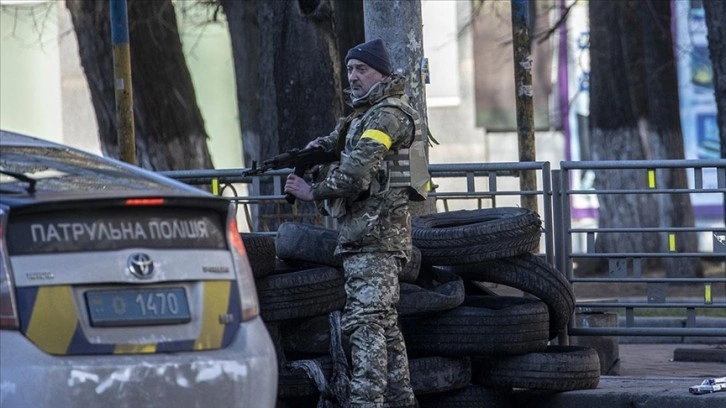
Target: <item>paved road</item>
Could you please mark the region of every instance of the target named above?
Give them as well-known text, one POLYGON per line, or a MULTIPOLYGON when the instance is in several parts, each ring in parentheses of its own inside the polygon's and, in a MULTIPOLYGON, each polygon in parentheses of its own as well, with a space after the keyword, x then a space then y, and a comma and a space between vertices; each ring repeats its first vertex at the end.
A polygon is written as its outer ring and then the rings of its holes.
POLYGON ((524 396, 517 408, 598 408, 602 407, 613 408, 726 408, 726 393, 722 392, 702 395, 693 395, 688 392, 688 388, 693 382, 694 378, 666 377, 641 377, 603 376, 596 390, 579 390, 547 395, 534 395, 524 396))
POLYGON ((673 353, 676 348, 697 348, 714 349, 715 345, 683 344, 619 344, 620 368, 620 376, 602 376, 597 389, 587 390, 579 390, 557 393, 547 393, 524 391, 518 395, 517 408, 634 408, 726 408, 726 392, 720 392, 704 395, 689 394, 688 387, 700 383, 703 378, 726 376, 726 363, 673 361, 673 353))
MULTIPOLYGON (((674 352, 676 348, 699 349, 715 349, 716 345, 684 344, 621 344, 619 345, 620 365, 620 376, 641 377, 717 377, 726 376, 726 363, 712 362, 699 362, 673 361, 674 352)), ((726 353, 726 348, 719 351, 726 353)))

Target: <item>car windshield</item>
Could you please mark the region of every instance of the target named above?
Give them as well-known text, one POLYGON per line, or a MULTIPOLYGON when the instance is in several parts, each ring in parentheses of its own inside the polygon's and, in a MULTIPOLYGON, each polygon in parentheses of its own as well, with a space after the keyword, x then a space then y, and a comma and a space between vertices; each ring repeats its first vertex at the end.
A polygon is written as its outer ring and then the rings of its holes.
MULTIPOLYGON (((76 192, 93 191, 97 192, 108 191, 139 190, 170 190, 170 187, 129 171, 114 163, 75 151, 51 148, 4 146, 0 155, 0 170, 20 174, 36 181, 36 190, 41 191, 71 191, 76 192)), ((0 173, 0 189, 6 192, 11 191, 25 191, 27 183, 10 175, 0 173)))

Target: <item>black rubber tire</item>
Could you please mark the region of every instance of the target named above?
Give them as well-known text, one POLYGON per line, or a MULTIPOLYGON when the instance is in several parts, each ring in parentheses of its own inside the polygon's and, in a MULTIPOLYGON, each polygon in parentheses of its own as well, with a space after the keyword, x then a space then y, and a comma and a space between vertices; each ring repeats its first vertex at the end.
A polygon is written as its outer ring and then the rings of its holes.
POLYGON ((275 237, 269 234, 251 233, 239 233, 243 242, 252 271, 254 278, 261 278, 269 275, 274 271, 276 255, 275 242, 275 237))
POLYGON ((434 276, 430 279, 425 280, 428 273, 422 274, 416 284, 408 283, 400 283, 400 300, 396 306, 399 316, 408 316, 428 314, 449 310, 461 305, 464 301, 465 295, 465 291, 463 279, 456 274, 446 271, 430 271, 434 276))
POLYGON ((502 242, 495 245, 486 245, 452 248, 444 248, 436 250, 422 250, 422 263, 429 265, 459 265, 475 263, 500 258, 510 257, 534 251, 539 246, 539 238, 515 242, 502 242))
POLYGON ((429 214, 412 218, 412 233, 414 244, 420 248, 437 248, 446 247, 450 248, 502 241, 521 237, 521 231, 534 229, 537 233, 541 233, 541 219, 537 213, 529 209, 514 207, 501 207, 471 210, 462 210, 429 214))
POLYGON ((298 353, 319 354, 323 355, 328 353, 330 344, 328 317, 324 315, 303 319, 286 321, 281 328, 281 343, 286 354, 293 353, 298 353))
POLYGON ((542 229, 540 216, 532 210, 514 207, 502 207, 473 210, 464 210, 426 215, 414 218, 412 232, 413 244, 421 250, 423 263, 433 265, 458 265, 518 255, 536 250, 540 242, 542 229))
MULTIPOLYGON (((295 362, 292 361, 282 365, 279 369, 278 378, 278 398, 284 398, 320 395, 320 393, 316 384, 307 374, 303 369, 296 369, 290 368, 290 364, 295 362)), ((330 378, 333 369, 332 360, 328 355, 310 360, 318 364, 326 379, 330 378)))
POLYGON ((577 346, 549 346, 546 350, 522 355, 483 359, 475 358, 475 373, 473 377, 473 382, 491 388, 502 388, 506 389, 517 388, 556 391, 566 391, 582 389, 593 389, 597 387, 600 377, 600 367, 598 353, 592 348, 577 346))
POLYGON ((336 267, 343 267, 342 257, 334 255, 337 244, 338 236, 338 231, 336 230, 310 224, 287 222, 283 222, 278 228, 276 238, 276 254, 278 258, 287 261, 302 261, 322 265, 326 265, 336 267))
POLYGON ((327 266, 320 267, 294 272, 272 275, 256 280, 256 284, 260 305, 260 313, 263 319, 269 321, 276 321, 325 315, 335 310, 340 310, 344 307, 346 298, 343 273, 338 269, 327 266))
POLYGON ((550 331, 549 338, 553 339, 566 327, 573 314, 575 306, 575 297, 572 286, 562 273, 544 259, 529 253, 518 256, 487 261, 475 264, 440 267, 435 267, 457 274, 465 280, 496 283, 506 285, 523 291, 536 297, 544 302, 548 306, 550 317, 550 331))
MULTIPOLYGON (((329 354, 330 350, 330 328, 328 316, 316 316, 311 318, 287 321, 281 326, 281 345, 286 354, 293 355, 322 355, 329 354)), ((342 345, 347 355, 350 355, 350 344, 346 335, 341 334, 342 345)))
POLYGON ((409 260, 404 266, 401 270, 398 276, 400 282, 404 282, 411 283, 415 282, 418 278, 420 273, 421 261, 421 250, 414 246, 412 248, 411 255, 409 260))
POLYGON ((274 268, 271 274, 281 274, 300 271, 303 270, 315 268, 329 265, 322 265, 309 262, 302 261, 288 260, 286 261, 279 258, 275 258, 274 268))
MULTIPOLYGON (((465 295, 464 284, 462 278, 455 274, 444 270, 431 271, 432 278, 424 282, 423 278, 417 282, 422 285, 400 282, 400 299, 396 306, 399 316, 424 315, 449 310, 461 305, 464 301, 465 295)), ((329 342, 327 317, 323 316, 316 316, 311 318, 298 321, 291 321, 282 328, 282 340, 285 351, 297 353, 315 353, 322 354, 326 353, 329 342)))
POLYGON ((284 398, 278 397, 276 403, 275 408, 306 408, 317 407, 319 400, 319 395, 308 395, 304 396, 293 396, 284 398))
POLYGON ((419 398, 419 404, 420 408, 510 408, 516 406, 513 396, 509 393, 488 389, 482 386, 473 384, 457 390, 436 394, 428 395, 424 398, 419 398))
POLYGON ((411 385, 416 396, 448 391, 462 388, 470 384, 471 380, 471 362, 469 357, 456 357, 456 358, 437 356, 417 358, 409 359, 409 368, 411 380, 411 385))
MULTIPOLYGON (((319 265, 325 265, 342 268, 343 261, 341 256, 334 255, 337 244, 338 234, 337 230, 322 227, 309 224, 285 222, 278 227, 275 249, 278 260, 277 264, 273 263, 273 272, 278 273, 285 269, 294 268, 298 265, 312 264, 319 265)), ((409 260, 404 266, 399 274, 399 282, 413 282, 418 278, 421 261, 421 251, 414 247, 409 260)))
POLYGON ((547 306, 539 300, 518 297, 496 296, 467 297, 463 305, 450 310, 423 317, 403 317, 399 319, 409 355, 418 356, 511 355, 546 350, 549 331, 549 317, 547 306))

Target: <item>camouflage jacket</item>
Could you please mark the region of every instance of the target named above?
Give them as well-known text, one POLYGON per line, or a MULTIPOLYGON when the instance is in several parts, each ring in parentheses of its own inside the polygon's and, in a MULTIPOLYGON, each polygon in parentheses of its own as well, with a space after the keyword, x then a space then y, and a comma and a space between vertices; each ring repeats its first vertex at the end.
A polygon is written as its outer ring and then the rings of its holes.
POLYGON ((324 179, 313 184, 313 196, 316 201, 336 202, 341 208, 337 214, 340 230, 336 253, 371 252, 396 252, 407 258, 411 249, 411 224, 409 210, 409 194, 405 188, 390 187, 389 170, 384 159, 389 151, 410 147, 414 133, 414 120, 402 110, 384 102, 391 97, 404 97, 405 81, 403 77, 394 74, 371 88, 367 95, 359 99, 352 99, 353 113, 342 120, 331 134, 317 139, 328 150, 337 148, 341 153, 340 163, 331 166, 324 179))

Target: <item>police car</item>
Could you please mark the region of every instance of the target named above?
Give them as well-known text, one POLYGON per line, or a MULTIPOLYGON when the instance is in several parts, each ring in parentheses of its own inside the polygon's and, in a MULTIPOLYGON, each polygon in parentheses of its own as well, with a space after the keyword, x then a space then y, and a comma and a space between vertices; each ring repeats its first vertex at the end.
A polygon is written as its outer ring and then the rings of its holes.
POLYGON ((689 387, 689 392, 693 394, 703 394, 717 392, 726 390, 726 377, 722 377, 718 378, 711 378, 703 380, 701 384, 696 385, 689 387))
POLYGON ((0 407, 162 406, 175 408, 198 406, 274 407, 277 390, 277 362, 273 344, 261 318, 252 273, 229 201, 142 169, 43 140, 0 130, 0 407))

